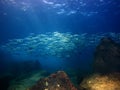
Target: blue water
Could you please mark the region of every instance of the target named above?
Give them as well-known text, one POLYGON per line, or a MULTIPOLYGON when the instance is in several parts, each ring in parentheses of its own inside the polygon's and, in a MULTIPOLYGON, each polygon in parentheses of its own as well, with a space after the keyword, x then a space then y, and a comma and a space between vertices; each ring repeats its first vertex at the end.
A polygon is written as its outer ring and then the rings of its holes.
MULTIPOLYGON (((95 49, 96 45, 98 45, 101 38, 107 35, 110 36, 118 42, 120 41, 120 1, 118 0, 0 0, 0 38, 1 56, 0 62, 1 71, 5 72, 9 71, 8 68, 12 66, 13 62, 18 62, 28 60, 39 60, 39 61, 41 65, 42 69, 49 71, 64 70, 67 68, 72 68, 74 69, 79 68, 84 70, 88 69, 87 70, 91 69, 92 62, 95 49), (79 40, 82 40, 83 45, 77 47, 77 45, 74 41, 71 43, 62 43, 65 45, 59 45, 63 42, 58 40, 58 47, 54 48, 57 44, 51 44, 54 45, 50 47, 48 51, 46 48, 51 42, 49 39, 46 43, 48 44, 41 44, 40 42, 40 46, 34 46, 39 43, 38 42, 37 40, 45 40, 46 37, 54 39, 55 38, 53 34, 53 33, 57 32, 59 34, 65 36, 61 38, 57 38, 63 40, 64 37, 68 39, 73 40, 65 35, 70 32, 69 36, 71 36, 74 40, 74 36, 76 33, 79 37, 80 36, 79 40), (64 48, 60 51, 56 51, 56 49, 65 46, 69 45, 67 44, 75 44, 75 47, 71 50, 64 48), (37 37, 39 38, 35 41, 32 39, 29 41, 26 40, 27 37, 37 37), (40 34, 47 35, 48 35, 43 38, 38 37, 40 34), (33 51, 32 53, 28 53, 26 52, 26 48, 33 51), (22 43, 18 43, 19 41, 16 39, 21 39, 22 43), (18 42, 12 46, 10 43, 15 43, 13 42, 18 42), (72 53, 72 51, 77 51, 77 53, 72 53), (40 48, 41 49, 43 49, 43 53, 42 50, 40 52, 40 48), (48 34, 47 33, 50 32, 49 36, 48 34), (14 50, 13 49, 17 48, 18 49, 14 50)), ((51 41, 54 42, 54 40, 51 41)))

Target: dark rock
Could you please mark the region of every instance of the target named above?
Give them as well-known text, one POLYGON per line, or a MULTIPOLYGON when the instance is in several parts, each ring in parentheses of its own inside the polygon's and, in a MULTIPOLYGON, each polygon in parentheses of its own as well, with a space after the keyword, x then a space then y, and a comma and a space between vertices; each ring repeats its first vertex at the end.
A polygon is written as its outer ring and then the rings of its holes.
POLYGON ((120 72, 120 44, 119 44, 115 42, 110 38, 104 37, 106 38, 102 38, 100 43, 97 47, 95 52, 94 65, 94 70, 95 72, 104 73, 119 72, 120 72))
POLYGON ((14 77, 10 75, 5 75, 7 76, 0 77, 0 90, 7 90, 9 86, 10 82, 14 77))
POLYGON ((77 90, 73 85, 67 75, 64 71, 58 71, 57 73, 53 74, 52 74, 46 78, 41 79, 37 82, 38 83, 29 89, 30 90, 77 90))

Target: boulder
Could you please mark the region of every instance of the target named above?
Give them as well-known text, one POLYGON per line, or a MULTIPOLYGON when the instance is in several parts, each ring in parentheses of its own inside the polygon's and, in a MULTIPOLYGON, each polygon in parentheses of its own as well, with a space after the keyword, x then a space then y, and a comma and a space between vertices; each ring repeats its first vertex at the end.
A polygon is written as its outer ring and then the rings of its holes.
POLYGON ((71 82, 67 75, 64 71, 59 71, 55 73, 50 75, 50 76, 47 77, 39 80, 36 84, 37 85, 32 86, 29 90, 77 90, 71 82))
POLYGON ((110 74, 103 75, 99 74, 94 74, 89 76, 85 78, 84 79, 80 85, 80 90, 120 90, 120 73, 112 73, 110 74))
POLYGON ((115 42, 110 38, 106 37, 104 37, 103 39, 102 37, 100 44, 97 46, 94 57, 94 70, 95 72, 104 73, 119 72, 120 72, 120 44, 119 44, 115 42))

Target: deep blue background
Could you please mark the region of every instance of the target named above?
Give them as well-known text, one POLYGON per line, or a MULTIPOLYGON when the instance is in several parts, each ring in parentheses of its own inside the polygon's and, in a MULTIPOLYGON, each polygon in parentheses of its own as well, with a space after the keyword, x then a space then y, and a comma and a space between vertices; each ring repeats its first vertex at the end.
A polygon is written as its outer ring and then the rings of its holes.
MULTIPOLYGON (((95 15, 89 16, 85 16, 81 15, 78 13, 68 16, 66 15, 56 15, 56 13, 50 9, 51 10, 46 10, 45 7, 40 6, 38 7, 33 6, 33 9, 25 12, 19 9, 11 6, 12 5, 7 5, 0 3, 0 43, 6 42, 9 39, 17 38, 21 38, 26 36, 30 34, 28 33, 40 33, 56 31, 63 32, 83 33, 87 33, 106 32, 119 32, 120 30, 120 1, 118 0, 111 0, 113 4, 114 3, 116 3, 118 4, 97 8, 91 6, 90 10, 93 9, 93 10, 97 10, 98 8, 99 13, 95 15), (107 8, 109 10, 106 12, 102 12, 102 11, 107 8)), ((34 3, 36 2, 38 1, 34 1, 34 3)), ((96 0, 94 1, 98 2, 96 0)))
MULTIPOLYGON (((117 3, 115 4, 111 4, 107 6, 97 8, 97 7, 92 6, 92 1, 96 1, 97 4, 97 1, 95 0, 91 0, 91 6, 90 4, 86 11, 86 12, 92 10, 92 9, 95 10, 99 11, 99 13, 91 16, 85 16, 78 13, 71 15, 57 15, 54 10, 50 9, 48 10, 43 6, 41 5, 35 6, 37 2, 37 0, 35 0, 33 3, 33 8, 26 11, 23 11, 18 8, 20 7, 16 7, 16 8, 8 4, 4 4, 0 2, 0 44, 6 43, 8 40, 18 38, 23 38, 27 36, 31 33, 41 33, 58 31, 59 32, 63 32, 82 33, 87 33, 92 34, 90 33, 109 32, 113 32, 120 33, 120 0, 109 0, 110 1, 112 1, 112 3, 117 3), (102 12, 106 9, 109 10, 106 12, 102 12)), ((73 67, 77 65, 75 64, 78 64, 78 66, 85 67, 83 66, 88 65, 88 66, 92 63, 87 59, 92 59, 93 51, 89 50, 90 51, 86 51, 82 52, 78 61, 71 60, 71 63, 68 59, 67 63, 68 61, 73 67), (90 55, 90 57, 88 53, 92 53, 90 55), (87 60, 87 64, 86 62, 87 60), (73 63, 74 61, 74 65, 73 63)), ((1 52, 3 54, 1 57, 1 63, 4 68, 6 64, 8 64, 9 58, 4 58, 6 55, 5 53, 5 55, 1 52)), ((50 60, 47 61, 47 58, 46 60, 46 64, 50 64, 52 67, 52 64, 61 65, 58 60, 58 62, 54 62, 54 60, 52 57, 53 63, 49 63, 50 60)), ((69 4, 70 8, 74 8, 72 4, 69 4)), ((12 59, 12 57, 10 57, 11 61, 12 59)), ((108 0, 104 0, 107 2, 108 0)))

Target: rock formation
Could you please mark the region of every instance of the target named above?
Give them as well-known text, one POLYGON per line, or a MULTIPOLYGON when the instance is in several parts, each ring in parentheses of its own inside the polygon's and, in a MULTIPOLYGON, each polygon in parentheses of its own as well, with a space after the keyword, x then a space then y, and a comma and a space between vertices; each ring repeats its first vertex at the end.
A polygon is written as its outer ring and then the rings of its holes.
POLYGON ((52 74, 49 76, 45 78, 39 80, 36 85, 35 85, 28 90, 77 90, 73 85, 67 75, 64 71, 59 71, 56 73, 52 74))
POLYGON ((104 75, 98 74, 94 74, 90 76, 85 78, 80 85, 80 90, 120 90, 120 73, 111 73, 113 74, 104 75))
POLYGON ((106 38, 102 38, 100 43, 97 47, 95 53, 94 64, 94 68, 95 72, 104 73, 119 72, 120 72, 120 45, 112 40, 111 38, 105 37, 106 38))

